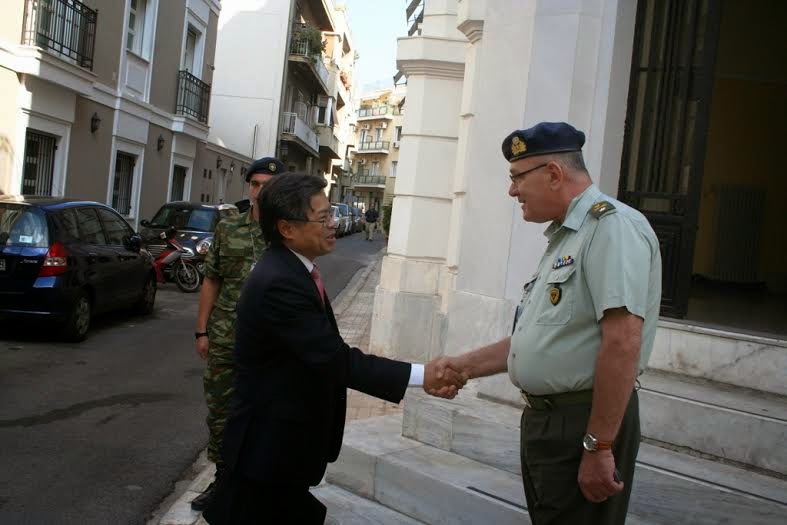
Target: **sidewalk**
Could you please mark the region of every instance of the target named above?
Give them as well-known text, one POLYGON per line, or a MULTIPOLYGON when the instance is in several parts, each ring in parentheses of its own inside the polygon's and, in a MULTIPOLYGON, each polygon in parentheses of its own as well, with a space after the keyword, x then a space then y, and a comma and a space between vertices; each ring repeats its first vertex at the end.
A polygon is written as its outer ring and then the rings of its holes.
MULTIPOLYGON (((384 250, 380 250, 374 263, 358 271, 345 288, 335 299, 333 307, 340 332, 346 343, 367 352, 369 341, 375 289, 380 279, 380 268, 384 250)), ((197 512, 192 511, 189 503, 213 480, 214 468, 212 463, 208 462, 203 452, 192 467, 195 477, 177 483, 174 491, 162 504, 146 525, 201 525, 206 523, 197 512)), ((347 421, 402 412, 401 406, 374 398, 353 390, 348 390, 347 421)))

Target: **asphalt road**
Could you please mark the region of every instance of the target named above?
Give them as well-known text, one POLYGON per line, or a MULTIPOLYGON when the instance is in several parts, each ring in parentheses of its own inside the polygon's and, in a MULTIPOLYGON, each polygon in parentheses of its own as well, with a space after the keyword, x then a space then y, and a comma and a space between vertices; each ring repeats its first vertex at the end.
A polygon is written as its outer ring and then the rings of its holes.
MULTIPOLYGON (((59 343, 45 326, 2 326, 0 330, 0 523, 5 524, 143 524, 149 515, 170 492, 207 443, 206 412, 202 391, 203 363, 194 354, 192 334, 197 307, 197 294, 182 294, 171 283, 160 287, 154 315, 139 318, 121 312, 95 319, 87 340, 78 344, 59 343)), ((318 260, 331 299, 343 289, 356 271, 373 260, 383 244, 379 233, 376 242, 364 242, 362 233, 338 240, 336 252, 318 260)))

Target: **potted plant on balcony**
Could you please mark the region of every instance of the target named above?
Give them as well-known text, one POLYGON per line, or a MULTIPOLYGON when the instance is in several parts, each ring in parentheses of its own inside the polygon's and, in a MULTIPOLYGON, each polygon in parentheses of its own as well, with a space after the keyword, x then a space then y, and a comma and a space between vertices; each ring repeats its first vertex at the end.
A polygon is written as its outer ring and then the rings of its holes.
POLYGON ((311 60, 315 62, 320 59, 322 54, 325 50, 328 41, 323 40, 321 31, 317 28, 309 25, 303 24, 295 29, 294 36, 295 41, 300 42, 306 42, 311 60))

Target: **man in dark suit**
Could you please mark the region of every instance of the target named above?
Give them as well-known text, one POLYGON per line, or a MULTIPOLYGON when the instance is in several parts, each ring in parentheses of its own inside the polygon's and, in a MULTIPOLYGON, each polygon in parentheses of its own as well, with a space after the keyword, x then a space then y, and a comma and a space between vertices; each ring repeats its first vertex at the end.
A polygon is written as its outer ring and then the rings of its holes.
POLYGON ((343 342, 314 259, 335 249, 336 235, 330 203, 325 194, 325 179, 305 174, 285 174, 271 181, 259 197, 262 231, 270 247, 249 276, 238 304, 235 351, 237 371, 233 407, 225 428, 223 455, 227 472, 219 480, 215 500, 203 515, 210 524, 235 524, 284 523, 315 524, 324 522, 326 509, 308 490, 321 481, 328 462, 335 461, 341 448, 346 410, 346 388, 351 388, 394 403, 400 402, 408 386, 420 386, 432 393, 452 398, 464 383, 464 377, 449 369, 437 376, 435 364, 415 365, 366 354, 343 342))

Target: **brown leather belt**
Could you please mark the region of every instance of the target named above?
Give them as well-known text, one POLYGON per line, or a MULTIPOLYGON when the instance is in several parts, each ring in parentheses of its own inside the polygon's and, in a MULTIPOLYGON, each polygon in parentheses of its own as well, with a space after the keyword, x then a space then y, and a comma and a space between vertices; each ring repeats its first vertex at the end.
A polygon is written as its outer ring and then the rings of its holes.
POLYGON ((534 410, 540 411, 551 410, 559 407, 583 404, 589 404, 592 402, 593 390, 584 390, 582 391, 574 391, 556 394, 544 395, 537 395, 531 394, 521 391, 521 395, 527 406, 534 410))

